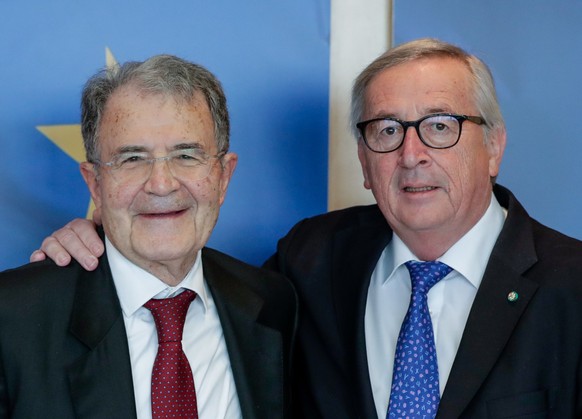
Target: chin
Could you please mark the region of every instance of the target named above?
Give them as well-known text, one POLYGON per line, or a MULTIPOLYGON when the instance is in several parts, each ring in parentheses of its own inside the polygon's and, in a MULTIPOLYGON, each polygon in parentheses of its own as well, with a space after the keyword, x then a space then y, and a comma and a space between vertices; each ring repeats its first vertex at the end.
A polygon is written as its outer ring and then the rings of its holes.
POLYGON ((134 250, 134 252, 149 260, 173 260, 185 257, 193 251, 194 245, 191 239, 196 236, 193 234, 189 236, 190 240, 186 240, 183 234, 167 234, 163 235, 157 234, 154 236, 143 235, 144 240, 132 240, 131 246, 134 250))
POLYGON ((419 216, 411 217, 403 219, 402 222, 409 230, 420 232, 425 231, 429 231, 438 229, 447 223, 442 219, 436 219, 420 215, 419 216))
POLYGON ((166 264, 177 262, 181 264, 193 262, 196 256, 196 252, 188 251, 181 249, 169 249, 136 249, 135 252, 142 259, 153 263, 166 264))

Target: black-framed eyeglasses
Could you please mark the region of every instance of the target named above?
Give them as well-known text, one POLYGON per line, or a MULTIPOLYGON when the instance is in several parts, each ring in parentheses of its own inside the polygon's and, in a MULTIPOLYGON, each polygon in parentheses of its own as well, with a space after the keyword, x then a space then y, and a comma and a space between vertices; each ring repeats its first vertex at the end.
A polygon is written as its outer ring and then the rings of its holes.
POLYGON ((356 125, 367 147, 374 152, 381 153, 388 153, 396 150, 403 144, 406 133, 409 127, 414 127, 422 143, 431 148, 444 149, 452 147, 458 143, 461 135, 463 121, 467 120, 481 126, 486 123, 483 117, 452 114, 448 113, 438 113, 425 116, 415 121, 406 121, 388 117, 384 118, 377 118, 357 123, 356 125))

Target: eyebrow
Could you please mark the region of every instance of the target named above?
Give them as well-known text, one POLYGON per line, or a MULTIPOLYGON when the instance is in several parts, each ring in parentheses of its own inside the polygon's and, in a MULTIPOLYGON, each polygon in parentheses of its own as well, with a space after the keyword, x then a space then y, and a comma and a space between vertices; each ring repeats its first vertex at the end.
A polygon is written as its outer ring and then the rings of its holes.
POLYGON ((452 112, 451 108, 447 107, 434 107, 432 108, 428 108, 424 114, 427 115, 438 113, 452 113, 452 112))
POLYGON ((173 150, 196 149, 200 149, 199 150, 205 151, 203 145, 198 142, 191 142, 189 143, 181 143, 177 144, 172 147, 173 150))
MULTIPOLYGON (((129 153, 147 153, 152 150, 147 147, 139 145, 127 145, 119 147, 115 150, 114 155, 129 153)), ((197 142, 190 142, 188 143, 180 143, 176 144, 172 147, 170 151, 179 150, 186 150, 193 149, 205 151, 201 143, 197 142)))

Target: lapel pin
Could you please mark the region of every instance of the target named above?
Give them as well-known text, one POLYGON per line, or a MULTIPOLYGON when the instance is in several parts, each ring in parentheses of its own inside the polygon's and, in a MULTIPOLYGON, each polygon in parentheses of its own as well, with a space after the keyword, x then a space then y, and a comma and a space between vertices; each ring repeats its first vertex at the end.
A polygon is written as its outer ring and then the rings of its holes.
POLYGON ((507 300, 510 302, 515 302, 518 300, 519 296, 517 292, 515 291, 511 291, 507 296, 507 300))

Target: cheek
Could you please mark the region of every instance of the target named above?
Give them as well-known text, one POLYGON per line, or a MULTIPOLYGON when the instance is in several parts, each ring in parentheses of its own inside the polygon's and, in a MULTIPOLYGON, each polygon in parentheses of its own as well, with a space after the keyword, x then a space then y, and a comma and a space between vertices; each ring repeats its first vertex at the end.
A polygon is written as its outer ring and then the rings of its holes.
POLYGON ((490 182, 489 171, 489 161, 488 156, 484 149, 476 151, 474 150, 461 149, 454 160, 444 162, 443 170, 447 173, 451 184, 453 193, 456 191, 462 195, 469 194, 473 194, 477 191, 487 187, 490 182))
POLYGON ((205 179, 195 182, 190 186, 188 187, 189 193, 193 196, 194 200, 198 202, 199 206, 203 206, 206 205, 213 208, 220 205, 222 199, 219 179, 209 177, 205 179))
POLYGON ((189 199, 191 202, 195 224, 200 228, 202 224, 206 224, 208 219, 216 218, 219 206, 218 203, 218 197, 213 187, 205 182, 197 182, 192 184, 187 188, 190 195, 189 199))
POLYGON ((387 192, 394 178, 394 174, 396 169, 396 165, 394 159, 386 158, 389 156, 381 156, 381 157, 371 162, 368 166, 368 177, 371 181, 371 185, 373 188, 378 188, 383 191, 387 192))
POLYGON ((128 185, 108 184, 103 190, 104 192, 102 199, 102 206, 111 210, 128 210, 135 198, 140 188, 128 185))
POLYGON ((195 184, 188 188, 190 193, 199 204, 203 204, 205 202, 212 200, 216 186, 211 182, 206 179, 204 180, 195 182, 195 184))

